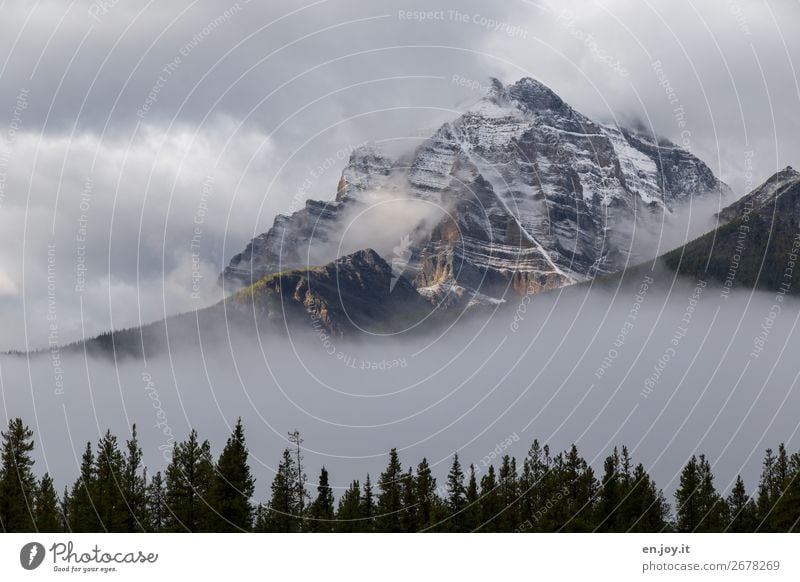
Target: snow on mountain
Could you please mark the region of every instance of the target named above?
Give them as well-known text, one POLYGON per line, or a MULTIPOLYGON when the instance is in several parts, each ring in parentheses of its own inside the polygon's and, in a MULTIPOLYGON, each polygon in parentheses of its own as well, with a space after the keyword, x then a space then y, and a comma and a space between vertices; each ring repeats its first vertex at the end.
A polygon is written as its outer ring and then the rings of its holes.
MULTIPOLYGON (((233 285, 247 284, 280 270, 321 264, 334 259, 354 215, 395 197, 442 210, 435 221, 428 215, 404 226, 406 233, 380 228, 376 237, 389 236, 395 240, 373 241, 368 246, 390 255, 403 239, 405 275, 429 301, 444 305, 503 299, 510 290, 517 294, 534 293, 583 280, 599 272, 613 272, 638 258, 632 237, 635 222, 670 211, 696 197, 727 196, 730 191, 701 160, 663 139, 654 140, 626 129, 598 124, 572 108, 550 89, 536 80, 525 78, 507 87, 493 79, 490 93, 456 119, 445 124, 413 153, 410 163, 394 161, 370 147, 355 150, 343 171, 334 202, 309 201, 300 212, 276 218, 272 228, 252 241, 242 253, 234 257, 221 277, 233 285)), ((393 256, 383 257, 394 265, 393 256)))

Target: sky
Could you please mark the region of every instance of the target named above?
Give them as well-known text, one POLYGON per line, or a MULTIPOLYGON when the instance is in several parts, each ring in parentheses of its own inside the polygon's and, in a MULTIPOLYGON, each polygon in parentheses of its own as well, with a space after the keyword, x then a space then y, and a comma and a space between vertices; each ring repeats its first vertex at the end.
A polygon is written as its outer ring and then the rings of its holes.
POLYGON ((509 83, 528 75, 546 83, 577 109, 597 120, 634 126, 666 136, 701 157, 739 196, 788 164, 800 165, 798 104, 800 97, 793 55, 799 54, 800 39, 792 28, 800 10, 797 2, 724 1, 678 2, 444 2, 321 1, 313 2, 100 2, 6 2, 0 22, 0 318, 0 349, 26 349, 138 324, 212 303, 219 298, 217 274, 250 238, 270 228, 275 215, 299 209, 307 198, 330 200, 348 154, 361 143, 373 142, 388 150, 407 151, 482 96, 491 76, 509 83))

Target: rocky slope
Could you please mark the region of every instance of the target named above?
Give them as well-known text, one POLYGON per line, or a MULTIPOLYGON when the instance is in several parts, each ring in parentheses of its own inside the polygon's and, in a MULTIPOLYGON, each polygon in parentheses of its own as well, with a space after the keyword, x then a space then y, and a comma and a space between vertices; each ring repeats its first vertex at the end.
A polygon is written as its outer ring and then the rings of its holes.
POLYGON ((715 280, 727 288, 742 287, 794 294, 800 292, 800 273, 796 273, 800 247, 800 173, 788 167, 773 176, 762 185, 721 211, 718 215, 721 223, 717 229, 667 254, 663 258, 668 267, 682 274, 698 278, 715 280))
POLYGON ((421 294, 438 305, 503 299, 509 291, 522 293, 546 290, 583 280, 597 273, 612 272, 645 258, 636 255, 632 235, 634 222, 675 208, 696 196, 727 196, 728 190, 702 161, 664 139, 656 141, 631 131, 596 123, 573 109, 545 85, 527 77, 507 87, 495 80, 488 95, 453 122, 445 124, 407 160, 392 160, 373 149, 356 150, 343 172, 335 199, 328 202, 308 201, 304 209, 289 216, 278 216, 270 230, 254 239, 243 252, 233 258, 221 277, 232 286, 249 285, 272 273, 322 263, 335 258, 351 217, 375 204, 375 194, 402 197, 442 209, 441 216, 432 224, 413 225, 400 240, 373 242, 396 271, 405 275, 421 294))
POLYGON ((393 281, 391 267, 374 250, 366 249, 338 259, 326 266, 288 271, 267 276, 226 299, 227 306, 244 314, 253 313, 258 320, 275 322, 279 327, 285 325, 286 320, 304 320, 308 324, 335 336, 342 336, 354 331, 365 333, 398 333, 418 324, 432 314, 433 308, 403 276, 393 281))

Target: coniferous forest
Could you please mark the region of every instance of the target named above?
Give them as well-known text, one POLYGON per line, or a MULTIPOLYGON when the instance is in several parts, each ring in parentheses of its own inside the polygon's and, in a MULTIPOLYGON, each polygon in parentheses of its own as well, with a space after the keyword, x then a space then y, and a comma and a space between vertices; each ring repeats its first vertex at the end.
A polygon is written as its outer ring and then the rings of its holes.
POLYGON ((303 463, 302 438, 296 431, 288 436, 292 446, 282 452, 271 485, 257 485, 250 471, 244 427, 240 420, 215 460, 210 445, 193 430, 185 441, 175 444, 166 470, 151 472, 145 468, 134 425, 130 439, 122 443, 109 430, 95 446, 87 442, 75 481, 59 494, 50 474, 36 475, 33 458, 34 434, 18 417, 3 431, 0 473, 0 528, 7 532, 533 532, 800 532, 800 453, 789 454, 783 445, 766 451, 757 489, 749 493, 740 477, 725 496, 717 489, 709 460, 703 455, 691 458, 683 468, 671 504, 641 464, 635 464, 626 448, 615 450, 603 463, 602 474, 596 473, 574 446, 557 454, 535 440, 523 460, 504 455, 496 467, 464 466, 455 454, 444 483, 438 483, 426 458, 405 468, 396 450, 390 451, 386 468, 378 475, 354 479, 336 499, 326 467, 321 468, 314 487, 310 487, 303 463))

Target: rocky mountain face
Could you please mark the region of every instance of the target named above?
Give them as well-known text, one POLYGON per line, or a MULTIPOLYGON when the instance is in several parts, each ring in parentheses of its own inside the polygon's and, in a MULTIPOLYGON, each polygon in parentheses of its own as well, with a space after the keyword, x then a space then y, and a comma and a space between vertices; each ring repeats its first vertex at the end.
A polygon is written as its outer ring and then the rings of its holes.
POLYGON ((227 306, 244 314, 255 314, 258 320, 275 322, 282 327, 287 320, 301 319, 313 327, 335 336, 342 336, 354 331, 385 334, 398 333, 417 325, 432 314, 433 308, 403 276, 393 281, 392 269, 373 249, 366 249, 340 258, 326 266, 288 271, 269 275, 226 299, 227 306))
POLYGON ((721 211, 718 215, 721 227, 665 255, 664 262, 674 271, 697 278, 717 280, 727 288, 739 287, 796 294, 800 291, 800 275, 795 274, 800 246, 800 172, 788 167, 773 176, 762 185, 721 211))
POLYGON ((334 201, 308 201, 303 209, 289 216, 278 216, 270 230, 252 240, 244 251, 233 258, 221 277, 232 286, 249 285, 270 274, 325 263, 342 254, 342 240, 355 215, 365 214, 371 206, 396 198, 439 210, 439 214, 411 224, 402 236, 365 245, 379 249, 392 270, 392 281, 403 275, 421 295, 437 306, 499 301, 511 293, 534 293, 581 281, 597 273, 613 272, 646 257, 637 256, 632 237, 635 222, 672 210, 695 197, 728 195, 729 191, 702 161, 664 139, 655 140, 629 130, 596 123, 572 108, 550 89, 529 77, 507 86, 495 80, 488 95, 458 118, 442 127, 407 159, 394 160, 368 147, 354 152, 343 171, 334 201))

